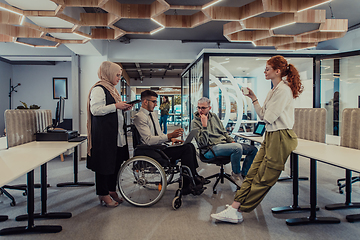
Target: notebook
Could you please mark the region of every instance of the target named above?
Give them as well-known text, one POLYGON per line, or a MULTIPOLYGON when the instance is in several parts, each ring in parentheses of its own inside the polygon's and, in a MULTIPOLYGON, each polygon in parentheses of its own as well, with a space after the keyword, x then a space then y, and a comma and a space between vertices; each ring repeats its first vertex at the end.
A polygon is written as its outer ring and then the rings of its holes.
POLYGON ((254 131, 252 132, 242 133, 242 132, 239 134, 245 136, 250 137, 258 137, 263 135, 266 129, 265 127, 265 123, 263 122, 258 122, 255 127, 254 131))
POLYGON ((191 130, 189 134, 188 134, 186 139, 183 143, 171 145, 169 147, 175 146, 179 146, 184 144, 191 143, 192 139, 195 137, 199 130, 198 128, 191 130))

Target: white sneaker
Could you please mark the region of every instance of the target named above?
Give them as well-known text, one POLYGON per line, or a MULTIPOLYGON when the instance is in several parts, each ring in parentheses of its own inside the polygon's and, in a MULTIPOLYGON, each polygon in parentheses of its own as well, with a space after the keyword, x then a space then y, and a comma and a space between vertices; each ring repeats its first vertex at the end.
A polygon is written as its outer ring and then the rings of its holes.
POLYGON ((216 214, 211 214, 211 217, 221 221, 235 223, 240 223, 243 221, 243 217, 241 213, 236 209, 231 206, 228 206, 227 209, 223 210, 223 211, 216 214))

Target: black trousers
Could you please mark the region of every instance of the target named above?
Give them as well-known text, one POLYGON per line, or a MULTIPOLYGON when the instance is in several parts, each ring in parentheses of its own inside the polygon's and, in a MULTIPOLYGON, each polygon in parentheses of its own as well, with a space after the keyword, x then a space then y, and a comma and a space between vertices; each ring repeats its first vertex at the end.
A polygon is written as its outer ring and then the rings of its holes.
POLYGON ((115 170, 113 174, 108 175, 100 174, 96 172, 95 173, 96 190, 96 194, 99 195, 104 196, 109 194, 109 191, 113 192, 116 191, 117 176, 121 166, 123 162, 129 159, 129 154, 128 147, 126 144, 125 146, 117 148, 117 152, 115 170))
POLYGON ((198 168, 199 167, 196 156, 196 151, 194 146, 191 142, 187 144, 181 145, 182 146, 169 147, 163 150, 163 151, 172 161, 176 161, 177 159, 181 159, 181 164, 189 167, 193 175, 193 176, 197 175, 196 168, 198 168))

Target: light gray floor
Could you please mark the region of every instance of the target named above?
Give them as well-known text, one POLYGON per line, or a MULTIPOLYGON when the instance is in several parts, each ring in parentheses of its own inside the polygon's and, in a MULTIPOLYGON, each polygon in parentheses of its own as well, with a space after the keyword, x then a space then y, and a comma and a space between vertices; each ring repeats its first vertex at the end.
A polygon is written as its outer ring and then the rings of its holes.
MULTIPOLYGON (((69 219, 36 220, 34 225, 60 225, 64 228, 60 233, 52 234, 39 234, 3 236, 0 239, 57 239, 61 240, 80 239, 238 239, 272 239, 276 240, 289 239, 350 239, 359 239, 360 233, 360 222, 354 223, 346 222, 345 215, 360 213, 360 209, 328 211, 323 208, 327 204, 345 202, 345 195, 337 192, 336 179, 344 176, 344 170, 318 163, 318 204, 320 208, 317 216, 327 216, 336 217, 342 220, 340 224, 309 225, 299 226, 287 226, 285 220, 289 218, 309 216, 309 212, 280 214, 271 214, 271 207, 292 205, 292 182, 279 182, 271 190, 260 205, 253 212, 244 214, 244 222, 240 224, 233 224, 216 222, 210 218, 210 214, 223 210, 225 204, 232 203, 235 187, 228 182, 218 185, 218 194, 213 194, 211 188, 213 181, 201 196, 184 195, 182 207, 176 211, 172 209, 171 204, 176 188, 175 184, 170 186, 162 199, 153 206, 145 208, 135 207, 126 202, 114 209, 102 207, 97 200, 94 187, 57 188, 56 183, 73 181, 73 163, 70 155, 63 163, 58 157, 48 163, 48 182, 52 185, 48 190, 48 212, 66 211, 72 213, 73 217, 69 219)), ((28 222, 15 222, 15 217, 26 212, 26 199, 20 191, 10 190, 16 199, 17 204, 14 208, 9 206, 10 201, 4 195, 0 196, 0 214, 9 216, 9 220, 0 223, 0 229, 17 226, 25 226, 28 222)), ((309 204, 309 181, 300 181, 299 205, 309 204)), ((79 181, 94 181, 94 173, 85 168, 85 161, 80 161, 79 166, 79 181)), ((201 163, 199 170, 202 175, 207 176, 218 171, 218 167, 201 163)), ((300 175, 309 176, 309 160, 300 157, 300 175)), ((359 183, 353 185, 352 199, 357 202, 360 197, 359 183)), ((35 194, 35 211, 40 212, 40 190, 36 189, 35 194)), ((26 175, 12 183, 26 183, 26 175)), ((37 168, 35 172, 36 181, 39 182, 40 172, 37 168)), ((226 171, 230 173, 231 169, 228 164, 226 171)), ((287 175, 288 167, 283 175, 287 175)))

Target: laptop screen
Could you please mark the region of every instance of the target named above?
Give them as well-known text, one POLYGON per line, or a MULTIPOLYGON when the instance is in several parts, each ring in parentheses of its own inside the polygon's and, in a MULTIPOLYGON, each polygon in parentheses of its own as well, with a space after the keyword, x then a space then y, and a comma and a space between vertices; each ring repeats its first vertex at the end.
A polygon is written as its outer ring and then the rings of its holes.
POLYGON ((258 122, 258 125, 257 123, 256 127, 254 131, 254 135, 255 134, 263 135, 265 131, 265 123, 263 122, 258 122))

